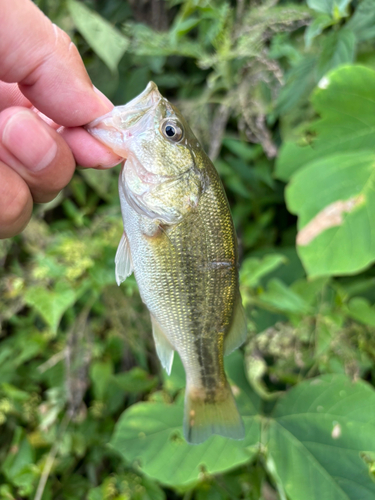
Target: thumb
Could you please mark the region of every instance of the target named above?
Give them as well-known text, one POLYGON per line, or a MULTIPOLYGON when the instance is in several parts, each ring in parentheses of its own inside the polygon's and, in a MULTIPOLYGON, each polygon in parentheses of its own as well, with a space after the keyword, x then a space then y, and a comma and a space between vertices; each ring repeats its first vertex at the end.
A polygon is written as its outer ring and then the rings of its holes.
POLYGON ((54 198, 63 187, 70 181, 75 169, 75 162, 72 152, 64 140, 55 130, 50 127, 30 109, 19 107, 11 107, 0 113, 0 160, 19 174, 28 186, 35 202, 47 202, 54 198))

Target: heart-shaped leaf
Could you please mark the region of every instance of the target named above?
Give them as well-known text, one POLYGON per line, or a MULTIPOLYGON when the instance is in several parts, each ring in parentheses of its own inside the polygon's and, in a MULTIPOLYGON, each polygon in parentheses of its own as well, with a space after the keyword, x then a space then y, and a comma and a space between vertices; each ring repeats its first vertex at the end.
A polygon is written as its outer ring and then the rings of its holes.
POLYGON ((321 118, 310 126, 310 131, 313 136, 312 145, 289 144, 283 149, 277 167, 277 175, 284 180, 292 178, 286 192, 286 197, 289 210, 299 216, 297 244, 298 252, 309 276, 349 274, 362 270, 375 260, 375 241, 372 236, 375 225, 375 199, 373 195, 375 179, 375 72, 361 66, 341 67, 323 78, 314 94, 312 101, 321 118))
POLYGON ((322 377, 301 383, 290 391, 277 405, 269 429, 269 437, 267 445, 270 460, 274 466, 290 500, 313 499, 346 500, 372 500, 375 496, 375 483, 369 474, 368 459, 375 452, 375 392, 371 386, 361 381, 353 382, 343 375, 327 376, 322 377))
POLYGON ((242 441, 236 441, 218 436, 213 436, 203 443, 198 445, 192 445, 187 443, 182 436, 183 407, 182 402, 174 404, 160 403, 141 403, 134 405, 124 412, 117 425, 111 444, 118 451, 129 461, 138 463, 141 469, 147 474, 165 484, 177 486, 196 481, 205 472, 212 474, 219 473, 247 462, 256 454, 256 445, 260 439, 259 399, 251 390, 245 378, 242 355, 237 351, 228 357, 228 373, 235 386, 234 390, 240 412, 243 416, 246 432, 246 438, 242 441))

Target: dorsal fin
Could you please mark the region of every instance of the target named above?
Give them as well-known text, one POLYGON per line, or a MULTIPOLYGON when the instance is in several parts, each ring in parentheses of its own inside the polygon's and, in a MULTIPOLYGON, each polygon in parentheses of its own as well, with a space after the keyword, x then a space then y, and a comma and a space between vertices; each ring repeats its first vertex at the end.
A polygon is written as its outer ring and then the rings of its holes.
POLYGON ((168 375, 170 375, 172 367, 174 355, 174 350, 162 329, 156 319, 151 315, 153 334, 157 354, 160 360, 163 367, 166 371, 168 375))
POLYGON ((224 355, 228 355, 243 344, 247 337, 247 326, 245 312, 242 303, 240 295, 238 291, 235 304, 231 326, 225 338, 224 343, 224 355))
POLYGON ((129 245, 126 234, 124 232, 121 239, 116 253, 115 260, 115 269, 116 281, 119 286, 128 276, 132 274, 133 270, 132 258, 131 257, 129 245))

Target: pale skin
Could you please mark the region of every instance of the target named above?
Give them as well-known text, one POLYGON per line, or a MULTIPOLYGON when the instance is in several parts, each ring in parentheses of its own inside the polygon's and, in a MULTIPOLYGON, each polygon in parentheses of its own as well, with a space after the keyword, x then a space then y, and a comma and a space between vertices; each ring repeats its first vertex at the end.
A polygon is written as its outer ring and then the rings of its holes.
POLYGON ((52 200, 69 182, 77 165, 88 168, 109 168, 119 163, 120 158, 98 142, 85 131, 82 126, 111 110, 114 106, 106 97, 93 87, 77 49, 66 33, 53 24, 30 0, 0 0, 0 238, 11 237, 21 232, 29 221, 34 203, 43 203, 52 200))

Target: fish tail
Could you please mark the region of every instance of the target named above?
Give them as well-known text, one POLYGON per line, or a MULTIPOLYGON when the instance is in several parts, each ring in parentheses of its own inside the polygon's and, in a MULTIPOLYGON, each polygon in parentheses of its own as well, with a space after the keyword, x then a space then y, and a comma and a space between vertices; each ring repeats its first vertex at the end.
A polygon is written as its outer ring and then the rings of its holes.
POLYGON ((185 395, 184 424, 184 434, 186 441, 192 444, 198 444, 208 439, 211 435, 216 434, 238 440, 244 439, 245 435, 242 419, 238 411, 234 397, 228 383, 218 391, 213 398, 207 398, 205 391, 187 387, 185 395))

